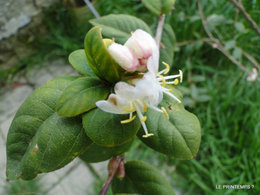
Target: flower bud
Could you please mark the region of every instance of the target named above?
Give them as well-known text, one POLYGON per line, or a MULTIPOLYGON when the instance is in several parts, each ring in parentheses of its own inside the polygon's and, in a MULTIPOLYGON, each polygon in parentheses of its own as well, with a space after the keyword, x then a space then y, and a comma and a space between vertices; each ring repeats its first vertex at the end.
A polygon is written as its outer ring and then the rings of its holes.
POLYGON ((116 43, 112 43, 108 48, 108 50, 110 54, 119 65, 124 69, 129 72, 133 72, 139 67, 139 63, 137 58, 136 58, 134 54, 128 47, 116 43))
POLYGON ((132 50, 139 60, 140 59, 148 59, 152 54, 153 56, 153 51, 158 49, 158 48, 155 41, 152 36, 148 33, 140 29, 137 29, 127 41, 125 44, 125 46, 126 46, 132 50))

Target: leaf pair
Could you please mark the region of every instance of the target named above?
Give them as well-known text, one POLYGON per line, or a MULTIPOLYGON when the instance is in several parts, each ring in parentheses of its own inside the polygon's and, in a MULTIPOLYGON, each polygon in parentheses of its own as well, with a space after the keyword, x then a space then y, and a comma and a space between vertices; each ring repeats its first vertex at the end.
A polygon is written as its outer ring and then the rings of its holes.
POLYGON ((114 178, 112 185, 112 190, 114 194, 132 194, 153 195, 173 195, 175 194, 171 185, 170 184, 161 173, 157 169, 152 166, 141 161, 128 161, 125 165, 125 176, 121 182, 118 178, 114 178))
POLYGON ((175 3, 175 0, 142 0, 143 3, 146 7, 148 9, 153 13, 158 16, 162 14, 168 14, 172 9, 175 3))
MULTIPOLYGON (((132 32, 133 32, 137 29, 141 29, 147 32, 153 36, 153 34, 151 30, 145 22, 133 16, 126 15, 122 14, 112 14, 96 19, 94 19, 90 20, 90 23, 97 27, 101 27, 102 29, 102 34, 106 37, 110 38, 114 38, 116 43, 124 44, 127 40, 132 32)), ((164 61, 165 62, 169 64, 171 66, 173 61, 173 57, 175 44, 176 40, 175 39, 175 35, 170 25, 166 24, 165 23, 163 30, 161 43, 160 54, 160 62, 164 61)), ((85 47, 87 46, 86 44, 85 47)))
POLYGON ((17 112, 9 130, 7 141, 7 175, 8 179, 16 179, 20 178, 25 179, 32 179, 39 173, 53 171, 62 167, 86 150, 86 149, 92 142, 85 134, 81 124, 81 117, 67 118, 58 116, 56 112, 56 105, 59 97, 64 89, 77 78, 75 77, 65 77, 61 78, 55 79, 43 85, 34 91, 26 100, 22 105, 17 112))

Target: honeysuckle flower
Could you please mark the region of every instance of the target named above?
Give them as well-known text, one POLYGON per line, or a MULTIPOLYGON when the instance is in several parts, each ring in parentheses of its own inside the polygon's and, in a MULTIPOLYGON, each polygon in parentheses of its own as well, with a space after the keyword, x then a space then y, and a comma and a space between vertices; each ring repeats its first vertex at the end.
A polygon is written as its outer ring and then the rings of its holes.
POLYGON ((147 110, 147 106, 151 107, 155 107, 148 102, 146 102, 146 92, 142 91, 139 91, 137 87, 121 81, 116 84, 114 88, 115 94, 110 94, 107 100, 103 100, 96 102, 97 107, 106 112, 117 114, 129 114, 129 119, 127 119, 120 122, 123 124, 128 123, 134 120, 137 117, 132 113, 136 112, 138 117, 145 132, 145 136, 144 134, 143 137, 148 137, 154 135, 149 133, 145 123, 147 117, 143 115, 147 110))
POLYGON ((129 39, 128 39, 124 45, 121 45, 116 43, 112 43, 108 48, 109 53, 122 68, 129 72, 139 71, 143 71, 147 70, 147 62, 149 58, 153 55, 155 49, 156 50, 157 50, 157 46, 155 41, 152 36, 148 33, 140 29, 138 29, 134 32, 133 32, 129 39))
POLYGON ((148 71, 143 73, 138 73, 140 77, 136 77, 127 83, 121 81, 116 84, 114 88, 115 93, 110 94, 107 100, 104 100, 96 102, 97 107, 106 112, 117 114, 128 114, 130 115, 129 119, 121 121, 122 124, 131 122, 137 117, 132 114, 136 112, 139 119, 145 132, 144 138, 154 135, 149 133, 145 123, 147 116, 142 115, 147 111, 147 107, 164 114, 169 121, 169 115, 164 107, 158 108, 159 103, 162 101, 164 93, 178 101, 176 102, 182 103, 176 96, 171 93, 171 89, 166 88, 167 83, 176 85, 180 82, 182 82, 183 77, 181 69, 177 75, 162 76, 170 71, 170 67, 167 63, 163 62, 166 67, 165 69, 159 72, 159 49, 154 39, 147 33, 139 29, 132 34, 124 46, 116 43, 111 44, 108 49, 112 57, 126 70, 131 72, 136 71, 148 71))

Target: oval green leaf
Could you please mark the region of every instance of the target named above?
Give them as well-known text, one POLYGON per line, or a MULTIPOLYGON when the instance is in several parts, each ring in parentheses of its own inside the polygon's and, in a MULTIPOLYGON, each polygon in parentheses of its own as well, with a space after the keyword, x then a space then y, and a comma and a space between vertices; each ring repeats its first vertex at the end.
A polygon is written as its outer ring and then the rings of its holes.
POLYGON ((143 21, 133 16, 121 14, 112 14, 99 18, 90 20, 90 23, 95 26, 98 26, 102 27, 102 34, 107 37, 116 39, 115 40, 115 41, 122 44, 126 42, 126 40, 130 37, 131 33, 132 32, 133 32, 137 29, 141 29, 151 34, 152 36, 152 32, 148 25, 143 21))
POLYGON ((111 157, 121 155, 127 151, 128 151, 131 146, 133 142, 133 140, 130 140, 130 141, 118 146, 112 147, 106 147, 97 145, 93 143, 90 147, 88 147, 86 151, 79 156, 82 160, 88 163, 92 163, 104 161, 110 159, 111 157))
MULTIPOLYGON (((139 138, 148 146, 157 151, 174 157, 179 159, 183 159, 188 160, 193 159, 197 153, 199 149, 201 138, 201 130, 199 121, 195 115, 185 110, 183 104, 178 103, 167 95, 164 95, 164 100, 159 104, 165 108, 169 116, 169 120, 162 113, 149 109, 146 114, 147 118, 146 123, 149 133, 153 133, 155 135, 148 138, 142 138, 142 134, 141 130, 138 134, 139 138)), ((181 100, 181 93, 175 89, 173 89, 173 93, 181 100)))
POLYGON ((100 81, 99 79, 88 77, 82 77, 70 83, 64 90, 59 99, 57 103, 57 111, 60 116, 64 116, 69 117, 78 115, 87 111, 95 107, 96 107, 95 103, 100 100, 101 100, 105 99, 108 95, 110 90, 110 87, 106 86, 104 82, 100 81))
POLYGON ((86 55, 84 49, 80 49, 75 51, 74 51, 70 54, 68 59, 69 59, 70 64, 80 73, 83 75, 88 76, 96 76, 93 72, 89 65, 87 61, 86 55))
POLYGON ((16 179, 20 178, 28 180, 36 177, 38 173, 54 171, 66 165, 86 149, 92 142, 85 134, 81 122, 81 118, 64 118, 57 115, 55 111, 57 101, 63 89, 67 87, 77 77, 66 77, 55 79, 41 86, 32 93, 21 106, 16 114, 9 130, 7 141, 7 179, 16 179))
POLYGON ((172 28, 169 24, 165 24, 163 28, 162 38, 161 41, 160 54, 160 68, 161 70, 165 69, 165 66, 161 63, 164 62, 165 62, 171 66, 169 67, 172 67, 174 55, 174 50, 176 41, 175 34, 172 28))
POLYGON ((142 1, 146 8, 156 15, 158 16, 164 13, 164 14, 168 14, 172 9, 175 3, 175 0, 142 0, 142 1))
POLYGON ((101 28, 99 27, 94 27, 87 33, 85 38, 84 45, 87 58, 88 62, 94 73, 102 79, 107 81, 113 83, 120 80, 122 74, 125 72, 116 62, 110 55, 106 46, 102 38, 101 32, 101 28))
POLYGON ((123 144, 132 139, 133 139, 137 132, 140 127, 140 123, 138 119, 126 124, 121 124, 120 120, 121 121, 126 119, 130 116, 126 115, 113 114, 102 111, 98 108, 94 108, 96 109, 91 110, 83 115, 83 124, 86 134, 90 137, 93 142, 99 145, 111 147, 123 144))
POLYGON ((118 178, 114 178, 112 185, 112 190, 114 194, 121 193, 131 194, 134 193, 145 195, 173 195, 175 194, 173 189, 171 185, 170 184, 160 172, 159 170, 158 170, 154 167, 144 162, 135 160, 136 161, 128 161, 125 165, 125 176, 121 182, 118 178))

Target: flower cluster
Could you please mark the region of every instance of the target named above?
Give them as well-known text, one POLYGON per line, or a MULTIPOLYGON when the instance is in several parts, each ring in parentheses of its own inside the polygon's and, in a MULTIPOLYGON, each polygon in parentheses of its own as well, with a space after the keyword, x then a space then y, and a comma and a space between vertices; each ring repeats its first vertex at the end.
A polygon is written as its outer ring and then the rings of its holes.
POLYGON ((131 36, 124 45, 122 45, 115 43, 111 44, 108 48, 110 54, 117 62, 120 66, 128 72, 136 72, 143 77, 135 79, 128 83, 121 81, 117 83, 114 88, 115 93, 110 94, 107 100, 104 100, 96 102, 97 107, 106 112, 117 114, 130 114, 129 119, 121 121, 122 124, 132 122, 136 117, 134 114, 135 111, 140 121, 145 132, 144 138, 154 135, 149 133, 145 123, 147 116, 143 116, 148 107, 164 114, 169 119, 168 113, 164 107, 158 108, 159 103, 163 100, 163 94, 166 94, 180 103, 181 101, 171 93, 171 90, 166 88, 166 84, 172 84, 176 85, 180 82, 182 82, 182 71, 179 70, 179 75, 162 76, 169 72, 170 68, 168 64, 164 62, 162 63, 167 67, 163 70, 158 72, 159 66, 159 49, 155 41, 150 34, 142 30, 138 29, 131 36))

